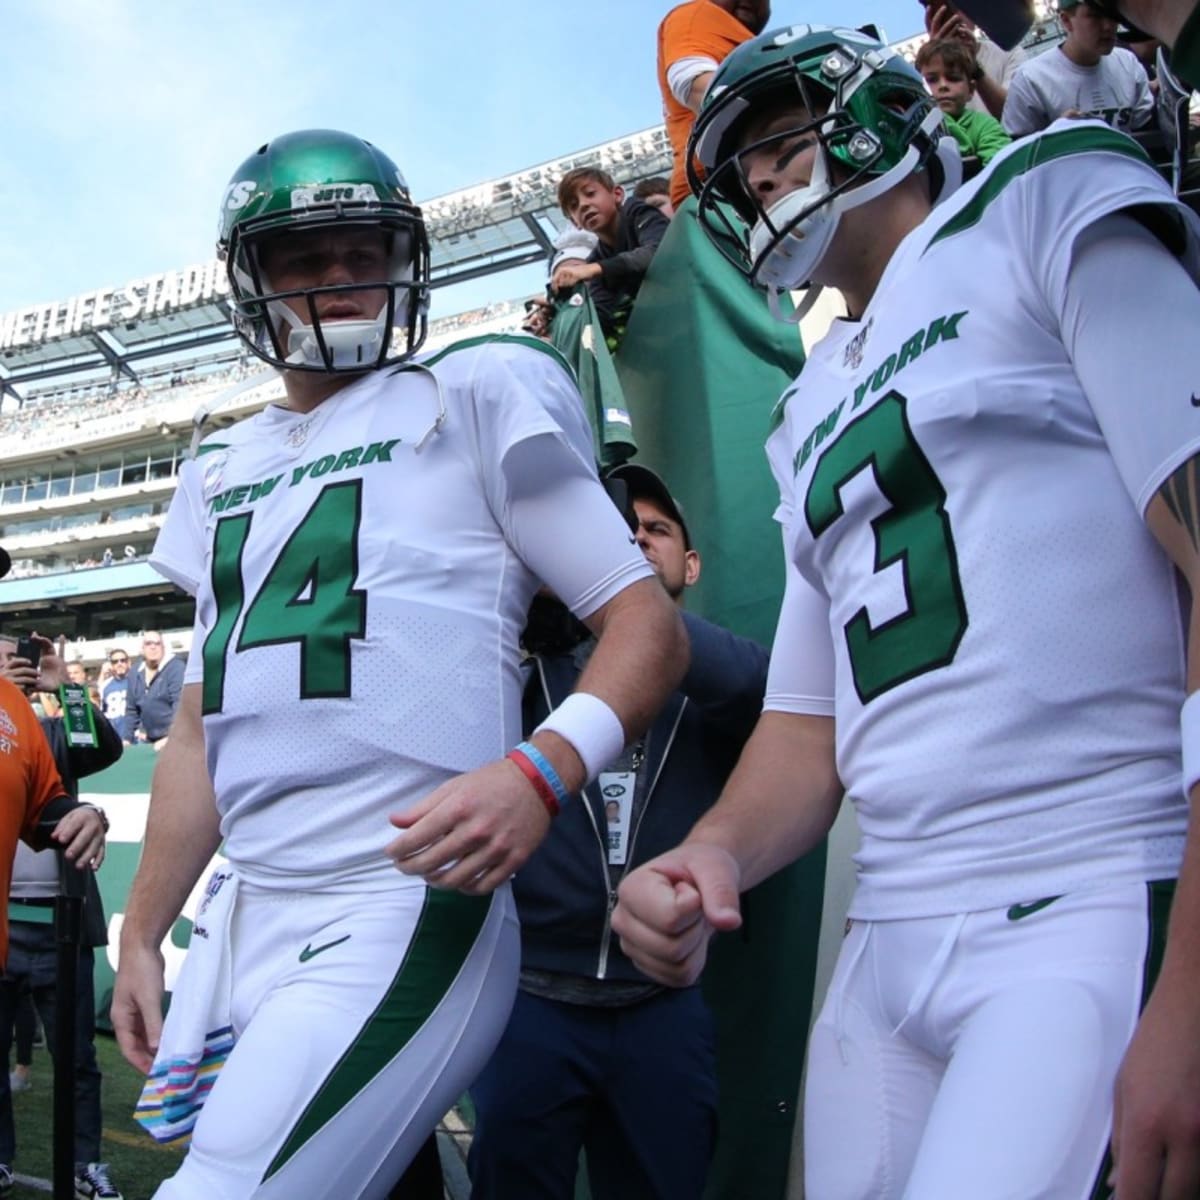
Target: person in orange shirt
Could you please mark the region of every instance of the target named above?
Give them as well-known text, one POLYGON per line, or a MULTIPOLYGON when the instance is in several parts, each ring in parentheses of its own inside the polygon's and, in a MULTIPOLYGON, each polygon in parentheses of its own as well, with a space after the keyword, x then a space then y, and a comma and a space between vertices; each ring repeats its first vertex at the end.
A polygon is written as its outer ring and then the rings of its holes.
MULTIPOLYGON (((95 806, 81 803, 66 792, 56 767, 51 749, 28 700, 18 684, 22 666, 31 689, 37 682, 38 667, 11 660, 9 678, 0 678, 0 815, 0 896, 8 897, 17 842, 21 838, 37 850, 55 846, 64 850, 68 859, 80 869, 99 867, 105 850, 104 818, 95 806), (46 825, 58 821, 48 838, 45 833, 46 825)), ((0 905, 0 968, 7 957, 8 938, 7 905, 0 905)), ((7 573, 11 565, 10 556, 0 547, 0 578, 7 573)), ((0 1171, 0 1196, 4 1196, 4 1179, 0 1171)), ((47 639, 37 639, 49 648, 47 639)))
POLYGON ((670 203, 677 208, 690 194, 686 173, 686 147, 696 113, 719 64, 737 46, 763 31, 770 17, 769 0, 688 0, 669 11, 658 28, 658 79, 664 106, 664 119, 674 153, 674 163, 670 188, 670 203))

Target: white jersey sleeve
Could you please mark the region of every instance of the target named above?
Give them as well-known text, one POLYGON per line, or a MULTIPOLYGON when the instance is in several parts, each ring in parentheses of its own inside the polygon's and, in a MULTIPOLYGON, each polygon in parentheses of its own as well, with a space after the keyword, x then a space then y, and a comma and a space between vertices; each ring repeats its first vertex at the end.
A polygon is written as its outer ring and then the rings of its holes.
POLYGON ((1177 348, 1191 343, 1200 324, 1200 290, 1181 264, 1151 232, 1129 216, 1118 215, 1103 219, 1084 232, 1076 243, 1059 311, 1064 343, 1124 483, 1142 513, 1168 474, 1200 449, 1200 381, 1194 355, 1180 355, 1177 348), (1112 280, 1137 280, 1137 287, 1112 287, 1112 280))
POLYGON ((201 495, 204 463, 201 457, 184 463, 180 469, 177 486, 166 517, 150 557, 151 567, 194 597, 204 570, 205 554, 204 509, 201 495))
POLYGON ((787 408, 794 386, 782 397, 777 411, 781 422, 766 444, 768 460, 780 490, 780 502, 774 515, 782 529, 785 564, 785 591, 773 643, 763 710, 832 716, 835 708, 835 662, 830 630, 830 607, 828 598, 814 582, 802 576, 790 551, 789 530, 794 519, 793 473, 789 427, 792 415, 787 408))
POLYGON ((653 574, 621 516, 599 483, 593 460, 593 440, 574 378, 561 356, 533 338, 499 339, 477 356, 473 379, 475 409, 485 487, 495 517, 519 557, 578 616, 584 619, 633 581, 653 574))
POLYGON ((763 710, 833 717, 835 712, 835 662, 830 626, 830 608, 828 599, 809 583, 789 560, 786 566, 785 592, 771 654, 763 710))

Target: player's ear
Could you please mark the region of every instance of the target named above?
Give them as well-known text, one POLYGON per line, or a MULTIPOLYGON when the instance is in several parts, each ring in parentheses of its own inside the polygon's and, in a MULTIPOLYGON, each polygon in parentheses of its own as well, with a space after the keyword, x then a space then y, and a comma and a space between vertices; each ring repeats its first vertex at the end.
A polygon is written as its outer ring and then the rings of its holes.
POLYGON ((623 187, 618 184, 613 188, 613 194, 616 202, 619 206, 623 202, 626 193, 623 187))

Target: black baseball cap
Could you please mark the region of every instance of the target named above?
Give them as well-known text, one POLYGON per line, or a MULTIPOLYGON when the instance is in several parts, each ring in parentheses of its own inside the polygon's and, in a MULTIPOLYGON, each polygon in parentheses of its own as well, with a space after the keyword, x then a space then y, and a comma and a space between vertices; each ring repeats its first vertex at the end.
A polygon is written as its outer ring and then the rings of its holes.
POLYGON ((665 513, 680 525, 683 532, 685 547, 691 549, 692 543, 682 509, 670 493, 664 481, 656 472, 640 464, 624 463, 606 473, 606 478, 624 481, 631 500, 644 499, 652 501, 665 513))

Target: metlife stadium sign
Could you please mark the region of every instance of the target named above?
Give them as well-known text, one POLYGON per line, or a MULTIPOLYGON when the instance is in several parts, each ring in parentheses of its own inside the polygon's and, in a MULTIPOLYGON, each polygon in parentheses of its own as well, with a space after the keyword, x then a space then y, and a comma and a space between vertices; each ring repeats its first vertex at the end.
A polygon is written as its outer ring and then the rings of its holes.
POLYGON ((99 330, 176 311, 225 297, 230 290, 224 264, 214 258, 209 262, 132 281, 120 288, 108 288, 75 296, 65 301, 35 306, 0 315, 0 351, 39 345, 54 338, 73 336, 91 330, 99 330))

